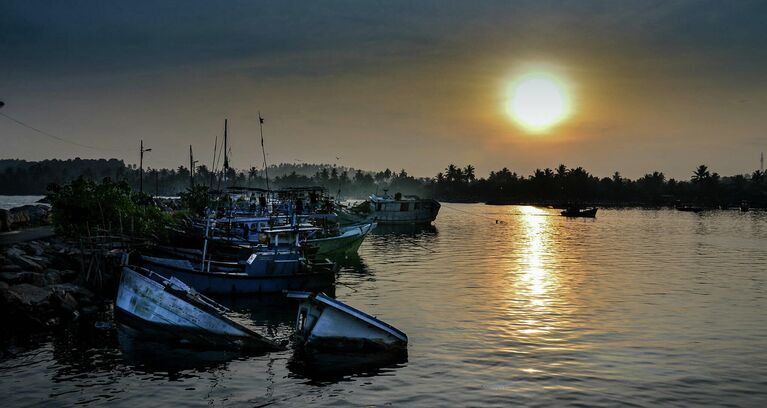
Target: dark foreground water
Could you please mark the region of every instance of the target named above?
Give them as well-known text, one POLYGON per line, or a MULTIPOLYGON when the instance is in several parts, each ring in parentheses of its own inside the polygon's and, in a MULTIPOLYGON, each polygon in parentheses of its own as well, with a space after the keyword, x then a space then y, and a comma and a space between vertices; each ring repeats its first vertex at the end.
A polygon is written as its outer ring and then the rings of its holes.
MULTIPOLYGON (((335 290, 339 299, 374 314, 406 332, 411 340, 407 357, 395 359, 324 357, 309 359, 286 352, 256 355, 174 349, 120 327, 101 331, 87 325, 16 347, 17 355, 0 360, 0 394, 3 406, 66 405, 152 406, 173 404, 218 406, 359 405, 446 405, 547 406, 568 404, 586 406, 767 406, 767 212, 716 211, 699 215, 666 210, 600 210, 597 219, 565 219, 552 210, 527 207, 447 204, 432 229, 378 230, 360 248, 360 259, 346 262, 335 290)), ((261 298, 235 302, 266 331, 279 338, 288 337, 294 314, 293 307, 261 298)))

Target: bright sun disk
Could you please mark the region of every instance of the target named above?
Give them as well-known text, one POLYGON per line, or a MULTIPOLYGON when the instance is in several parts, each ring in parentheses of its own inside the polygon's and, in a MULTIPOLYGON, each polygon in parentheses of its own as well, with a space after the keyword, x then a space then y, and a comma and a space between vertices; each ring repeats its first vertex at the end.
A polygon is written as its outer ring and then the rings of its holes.
POLYGON ((533 73, 525 75, 511 85, 509 91, 509 98, 506 105, 506 109, 511 118, 531 133, 542 133, 567 118, 570 112, 570 101, 565 85, 552 75, 540 73, 533 73))

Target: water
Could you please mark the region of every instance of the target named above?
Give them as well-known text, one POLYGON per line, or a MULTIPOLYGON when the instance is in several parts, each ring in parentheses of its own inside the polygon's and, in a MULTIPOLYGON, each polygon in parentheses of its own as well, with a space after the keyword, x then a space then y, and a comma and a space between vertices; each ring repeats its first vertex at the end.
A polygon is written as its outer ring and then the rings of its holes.
POLYGON ((38 200, 44 198, 44 196, 14 195, 10 196, 6 195, 0 195, 0 209, 9 209, 25 205, 32 204, 36 204, 38 200))
MULTIPOLYGON (((447 204, 432 229, 379 230, 362 245, 359 259, 347 262, 340 274, 335 296, 406 331, 410 340, 407 358, 391 361, 306 361, 289 351, 256 356, 175 349, 130 335, 123 329, 98 330, 86 326, 30 341, 0 363, 0 392, 6 406, 47 404, 109 406, 167 405, 254 406, 448 405, 545 406, 568 404, 591 406, 766 406, 767 398, 767 212, 720 211, 696 214, 665 210, 600 210, 596 219, 567 219, 550 210, 528 207, 447 204)), ((290 307, 261 300, 234 305, 251 311, 249 316, 277 338, 288 337, 295 311, 290 307)))

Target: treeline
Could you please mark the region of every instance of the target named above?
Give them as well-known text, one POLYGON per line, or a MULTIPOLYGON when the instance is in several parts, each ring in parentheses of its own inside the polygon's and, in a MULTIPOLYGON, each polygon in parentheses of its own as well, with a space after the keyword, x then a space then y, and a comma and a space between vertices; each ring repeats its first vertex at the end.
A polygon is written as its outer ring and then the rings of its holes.
MULTIPOLYGON (((600 205, 655 206, 690 204, 713 207, 738 205, 745 200, 755 207, 767 207, 767 177, 760 169, 744 175, 722 176, 703 165, 691 170, 689 179, 679 180, 668 178, 661 172, 649 173, 635 180, 624 177, 618 172, 609 177, 597 177, 581 167, 569 168, 563 164, 554 169, 538 169, 528 176, 520 175, 506 168, 491 172, 487 178, 477 178, 474 166, 460 167, 452 164, 432 178, 410 176, 404 169, 397 172, 389 169, 373 172, 325 164, 283 164, 269 166, 269 187, 323 186, 331 196, 343 199, 365 197, 371 193, 389 191, 435 198, 442 201, 511 204, 563 204, 568 202, 600 205)), ((100 181, 105 178, 125 183, 134 190, 140 190, 140 169, 116 159, 78 159, 68 160, 47 160, 36 162, 17 160, 0 160, 0 195, 44 195, 50 183, 63 184, 78 178, 100 181)), ((267 184, 263 169, 252 167, 246 170, 228 169, 226 176, 220 171, 213 172, 204 165, 195 167, 193 178, 185 165, 174 169, 144 168, 143 191, 149 194, 175 197, 188 189, 191 184, 207 186, 215 190, 230 186, 266 188, 267 184)))
POLYGON ((474 166, 461 168, 451 164, 435 178, 432 187, 435 199, 447 201, 481 201, 489 203, 508 204, 532 203, 537 204, 555 204, 574 203, 604 205, 648 206, 695 205, 710 207, 725 207, 736 206, 745 200, 755 207, 767 207, 767 178, 763 171, 757 170, 748 175, 723 176, 711 171, 705 164, 692 170, 689 180, 679 180, 668 178, 661 172, 649 173, 635 180, 622 177, 618 171, 610 177, 596 177, 581 167, 569 168, 563 164, 554 169, 536 169, 532 175, 522 176, 506 168, 491 172, 488 178, 476 178, 474 166))

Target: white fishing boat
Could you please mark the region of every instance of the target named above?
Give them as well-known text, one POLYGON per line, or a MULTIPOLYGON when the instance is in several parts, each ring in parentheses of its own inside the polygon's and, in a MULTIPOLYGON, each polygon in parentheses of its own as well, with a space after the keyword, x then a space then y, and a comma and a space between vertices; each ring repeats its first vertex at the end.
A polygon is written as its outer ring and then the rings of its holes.
POLYGON ((133 323, 143 324, 153 329, 160 329, 165 333, 186 343, 213 346, 268 350, 280 350, 281 346, 263 337, 227 316, 230 311, 212 300, 198 293, 181 281, 172 277, 166 278, 147 269, 125 266, 123 268, 115 306, 119 318, 127 320, 128 324, 133 323))
POLYGON ((404 333, 390 325, 372 316, 321 293, 299 292, 294 291, 286 293, 288 298, 300 300, 295 328, 297 339, 305 349, 329 350, 402 350, 407 348, 408 338, 404 333))
POLYGON ((386 194, 382 196, 371 194, 368 201, 368 212, 380 225, 397 224, 428 224, 435 220, 441 207, 440 203, 432 199, 422 199, 413 195, 403 196, 398 193, 393 196, 386 194))

